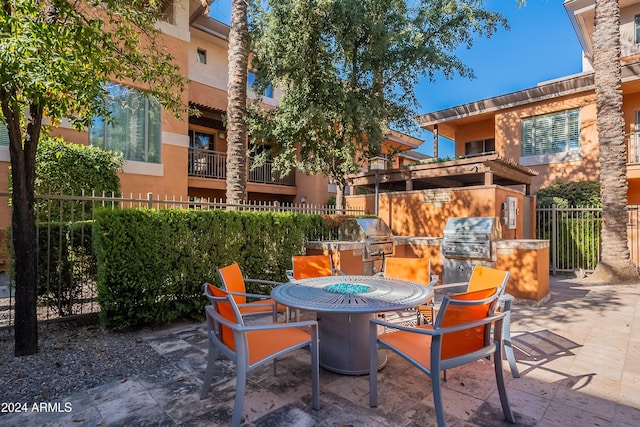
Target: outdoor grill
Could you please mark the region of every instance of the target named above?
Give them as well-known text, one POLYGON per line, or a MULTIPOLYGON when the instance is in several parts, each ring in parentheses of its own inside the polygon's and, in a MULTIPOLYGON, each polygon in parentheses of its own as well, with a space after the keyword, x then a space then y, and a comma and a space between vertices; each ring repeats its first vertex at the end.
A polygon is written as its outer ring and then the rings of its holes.
POLYGON ((395 246, 393 235, 389 227, 380 218, 349 218, 340 226, 339 233, 339 239, 347 241, 355 241, 363 243, 362 258, 364 275, 371 275, 382 270, 384 256, 394 255, 395 246))
POLYGON ((443 260, 443 284, 447 284, 468 281, 474 265, 479 264, 494 267, 496 259, 496 240, 501 238, 499 223, 495 217, 470 217, 468 218, 449 218, 446 223, 441 248, 441 253, 443 260))

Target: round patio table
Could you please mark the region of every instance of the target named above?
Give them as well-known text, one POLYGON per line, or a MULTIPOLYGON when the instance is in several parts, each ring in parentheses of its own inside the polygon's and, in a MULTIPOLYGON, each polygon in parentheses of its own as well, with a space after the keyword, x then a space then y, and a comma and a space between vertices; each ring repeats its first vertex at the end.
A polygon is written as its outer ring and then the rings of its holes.
MULTIPOLYGON (((328 276, 316 278, 303 279, 280 285, 272 290, 271 297, 280 304, 295 308, 316 311, 318 320, 320 364, 323 368, 340 374, 357 375, 369 373, 369 320, 376 317, 376 313, 401 310, 417 306, 423 303, 433 294, 429 287, 408 281, 372 276, 328 276)), ((382 368, 386 362, 386 353, 380 349, 378 369, 382 368)))

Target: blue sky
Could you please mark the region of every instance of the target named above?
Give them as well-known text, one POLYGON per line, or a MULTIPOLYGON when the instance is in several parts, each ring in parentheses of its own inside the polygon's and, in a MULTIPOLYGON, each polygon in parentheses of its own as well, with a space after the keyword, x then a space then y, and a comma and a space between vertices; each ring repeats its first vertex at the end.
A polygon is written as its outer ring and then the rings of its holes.
MULTIPOLYGON (((485 5, 488 10, 501 12, 509 22, 510 30, 499 30, 491 39, 481 38, 477 39, 471 49, 461 48, 456 52, 464 63, 473 69, 476 76, 473 80, 458 77, 450 80, 437 75, 434 83, 425 79, 415 88, 420 105, 418 112, 423 114, 532 87, 541 82, 581 72, 581 51, 578 41, 561 0, 528 0, 525 6, 518 8, 516 0, 486 0, 485 5)), ((230 0, 216 0, 211 6, 211 16, 226 23, 230 21, 230 0)), ((426 140, 418 151, 429 155, 433 154, 432 134, 424 131, 419 137, 426 140)), ((453 156, 453 144, 445 140, 439 142, 439 157, 453 156)))

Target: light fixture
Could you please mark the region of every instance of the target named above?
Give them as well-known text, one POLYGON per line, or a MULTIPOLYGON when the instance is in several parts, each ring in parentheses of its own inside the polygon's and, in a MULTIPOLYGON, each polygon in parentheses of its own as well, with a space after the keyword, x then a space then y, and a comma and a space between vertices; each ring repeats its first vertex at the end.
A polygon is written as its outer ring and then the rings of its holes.
POLYGON ((375 171, 375 197, 374 201, 375 205, 375 215, 378 216, 379 212, 379 179, 380 181, 379 172, 381 170, 385 170, 387 167, 387 160, 385 157, 377 156, 369 159, 369 170, 375 171))
POLYGON ((224 140, 226 138, 226 134, 223 132, 219 132, 218 135, 218 139, 224 140))
POLYGON ((301 196, 300 201, 300 202, 304 204, 305 203, 306 203, 307 198, 305 197, 307 196, 301 196))
POLYGON ((387 160, 385 157, 377 156, 370 159, 369 160, 369 170, 385 170, 387 167, 387 160))

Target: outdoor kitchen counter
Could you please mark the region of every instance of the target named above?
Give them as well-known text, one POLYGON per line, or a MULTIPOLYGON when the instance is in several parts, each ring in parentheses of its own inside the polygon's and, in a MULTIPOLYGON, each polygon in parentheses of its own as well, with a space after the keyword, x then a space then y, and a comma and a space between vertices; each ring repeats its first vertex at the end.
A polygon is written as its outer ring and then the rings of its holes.
POLYGON ((329 251, 338 250, 362 250, 364 246, 364 242, 352 241, 341 241, 334 240, 330 241, 310 241, 306 243, 306 249, 317 250, 329 251))
POLYGON ((514 240, 500 240, 496 241, 497 252, 496 268, 510 271, 511 275, 506 292, 518 299, 532 301, 540 303, 549 298, 549 240, 521 239, 514 240))
MULTIPOLYGON (((495 267, 510 271, 511 275, 507 288, 507 292, 519 300, 540 303, 545 301, 549 294, 549 240, 522 239, 495 240, 496 252, 495 267)), ((332 256, 334 266, 347 274, 356 275, 369 275, 371 267, 363 264, 362 255, 364 248, 364 242, 344 241, 311 241, 306 243, 306 254, 311 255, 323 254, 332 256)), ((431 259, 432 274, 438 274, 442 280, 442 259, 440 251, 442 238, 438 237, 408 236, 394 236, 395 246, 394 256, 401 257, 418 257, 431 259)), ((377 264, 374 269, 379 270, 377 264)))
MULTIPOLYGON (((499 239, 494 241, 496 250, 495 255, 495 267, 510 271, 511 275, 506 292, 524 302, 533 302, 540 303, 545 301, 549 294, 549 240, 521 239, 499 239)), ((395 256, 408 257, 427 257, 431 259, 432 273, 442 276, 442 263, 441 248, 442 238, 434 237, 406 236, 394 236, 395 244, 395 256)))

